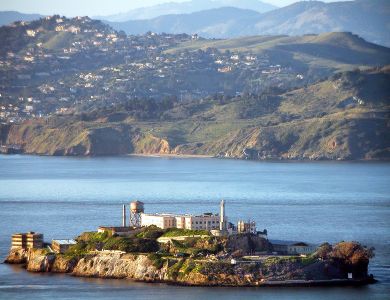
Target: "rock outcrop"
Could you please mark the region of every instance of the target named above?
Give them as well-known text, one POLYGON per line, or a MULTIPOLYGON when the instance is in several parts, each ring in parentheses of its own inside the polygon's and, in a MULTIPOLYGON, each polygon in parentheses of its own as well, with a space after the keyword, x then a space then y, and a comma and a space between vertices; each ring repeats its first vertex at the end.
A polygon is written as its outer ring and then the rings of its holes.
MULTIPOLYGON (((85 255, 79 258, 75 257, 67 257, 60 254, 48 253, 47 250, 37 249, 32 250, 12 249, 5 262, 16 264, 25 264, 27 271, 35 272, 69 273, 74 276, 122 279, 128 279, 147 282, 164 282, 185 285, 218 286, 258 286, 270 284, 303 284, 314 281, 324 281, 329 284, 332 280, 338 283, 348 284, 345 272, 340 266, 329 261, 303 261, 298 258, 294 260, 281 258, 271 262, 266 260, 259 263, 238 263, 234 266, 228 262, 196 261, 189 258, 181 258, 169 259, 161 264, 157 264, 150 255, 142 254, 138 255, 113 251, 106 251, 85 255)), ((353 282, 362 284, 372 282, 368 276, 353 282)))
POLYGON ((151 260, 145 255, 122 254, 112 253, 102 253, 97 255, 89 255, 79 260, 77 264, 73 270, 73 274, 77 276, 88 277, 111 278, 126 278, 145 281, 160 281, 164 280, 165 271, 164 268, 160 269, 156 268, 151 260))
POLYGON ((23 264, 27 263, 29 254, 29 250, 25 249, 15 248, 11 248, 7 257, 5 260, 5 263, 12 264, 23 264))

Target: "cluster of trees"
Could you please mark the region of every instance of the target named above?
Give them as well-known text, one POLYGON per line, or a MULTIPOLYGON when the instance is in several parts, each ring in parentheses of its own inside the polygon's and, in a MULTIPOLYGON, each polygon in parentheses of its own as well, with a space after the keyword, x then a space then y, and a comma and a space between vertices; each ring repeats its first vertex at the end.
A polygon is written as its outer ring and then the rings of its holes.
POLYGON ((139 253, 137 252, 144 253, 148 253, 155 252, 159 250, 159 246, 158 242, 154 239, 139 238, 133 237, 112 237, 108 239, 104 245, 103 249, 108 250, 118 250, 130 253, 139 253))
POLYGON ((333 246, 328 243, 325 243, 319 247, 316 253, 316 256, 324 260, 330 260, 342 266, 345 272, 352 272, 356 275, 361 276, 366 276, 367 274, 369 260, 374 257, 374 248, 368 248, 364 246, 357 242, 341 242, 333 246))
MULTIPOLYGON (((66 255, 71 256, 79 256, 87 254, 89 251, 100 250, 117 250, 126 252, 131 253, 153 253, 159 250, 159 244, 155 238, 145 237, 132 236, 128 237, 112 236, 107 232, 101 233, 90 232, 86 232, 81 235, 77 238, 77 244, 73 246, 67 251, 66 255)), ((148 231, 152 232, 153 230, 148 231)))

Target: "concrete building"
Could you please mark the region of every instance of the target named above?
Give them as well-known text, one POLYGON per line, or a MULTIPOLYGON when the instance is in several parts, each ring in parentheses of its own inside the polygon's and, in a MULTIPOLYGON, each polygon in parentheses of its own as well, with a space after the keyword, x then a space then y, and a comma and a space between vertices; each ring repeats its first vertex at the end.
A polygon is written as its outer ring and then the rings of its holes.
POLYGON ((317 247, 317 246, 310 244, 308 244, 303 242, 289 241, 272 240, 270 241, 273 247, 273 250, 279 254, 292 255, 307 255, 312 253, 316 251, 317 247))
POLYGON ((147 226, 154 225, 160 228, 164 229, 171 228, 175 228, 197 230, 209 230, 216 229, 220 227, 220 216, 209 213, 206 213, 202 215, 192 215, 170 214, 149 214, 141 213, 141 226, 147 226))
POLYGON ((147 226, 154 225, 162 229, 173 228, 196 230, 209 230, 214 232, 219 230, 226 234, 228 225, 227 218, 225 212, 225 203, 223 199, 220 204, 220 215, 216 214, 209 213, 205 213, 201 215, 181 214, 157 213, 151 214, 141 213, 141 226, 147 226))
POLYGON ((17 233, 12 235, 12 239, 11 246, 13 248, 21 248, 25 249, 36 248, 43 248, 43 234, 33 232, 30 232, 26 233, 17 233))
POLYGON ((237 232, 240 233, 251 233, 256 234, 257 232, 256 227, 256 223, 253 221, 243 222, 245 221, 239 220, 237 224, 237 232))
POLYGON ((51 246, 53 251, 57 253, 64 253, 72 246, 76 244, 76 241, 72 239, 62 239, 60 240, 52 240, 52 242, 51 246))

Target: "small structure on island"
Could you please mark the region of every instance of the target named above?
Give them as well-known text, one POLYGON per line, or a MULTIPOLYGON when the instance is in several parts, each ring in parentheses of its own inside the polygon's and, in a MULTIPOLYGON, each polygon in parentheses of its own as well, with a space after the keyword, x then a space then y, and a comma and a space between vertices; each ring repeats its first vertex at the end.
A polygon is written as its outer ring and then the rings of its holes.
POLYGON ((237 232, 240 233, 251 233, 256 234, 257 232, 256 227, 256 223, 253 221, 244 222, 243 220, 239 220, 237 224, 237 232))
POLYGON ((43 248, 44 241, 43 240, 43 234, 38 233, 31 231, 30 232, 24 233, 17 233, 12 235, 12 237, 11 248, 16 248, 29 249, 36 248, 34 249, 43 248))
POLYGON ((130 226, 137 227, 141 227, 141 214, 145 213, 144 212, 144 203, 140 201, 134 201, 130 203, 130 226))
POLYGON ((125 236, 135 232, 133 227, 113 226, 99 226, 98 228, 98 232, 101 233, 108 232, 108 234, 112 235, 125 236))
POLYGON ((61 254, 66 252, 70 247, 76 244, 76 241, 72 239, 54 239, 56 240, 52 240, 52 242, 51 247, 54 252, 59 253, 61 254))
POLYGON ((317 250, 317 246, 315 245, 297 241, 291 241, 273 240, 269 240, 272 245, 274 251, 279 254, 286 255, 308 255, 315 252, 317 250))
MULTIPOLYGON (((122 206, 122 226, 99 226, 98 228, 98 232, 101 233, 106 232, 111 235, 116 235, 125 236, 130 235, 130 234, 135 232, 133 226, 127 226, 126 217, 126 206, 124 203, 122 206)), ((131 214, 130 216, 130 224, 131 222, 131 214)))

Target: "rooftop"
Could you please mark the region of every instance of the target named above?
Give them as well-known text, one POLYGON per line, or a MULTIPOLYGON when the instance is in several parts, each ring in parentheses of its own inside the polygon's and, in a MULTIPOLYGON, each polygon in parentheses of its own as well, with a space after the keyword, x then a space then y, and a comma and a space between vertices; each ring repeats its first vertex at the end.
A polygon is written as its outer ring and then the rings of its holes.
POLYGON ((150 216, 157 216, 164 217, 162 216, 169 217, 209 217, 218 216, 218 214, 206 213, 205 213, 201 215, 186 214, 182 214, 164 213, 143 213, 143 215, 150 216))
POLYGON ((51 241, 53 242, 57 242, 58 244, 65 245, 72 245, 76 244, 76 241, 72 239, 55 239, 51 241))
POLYGON ((269 240, 271 244, 278 245, 295 246, 311 246, 314 244, 311 244, 299 241, 295 241, 279 240, 269 240))

